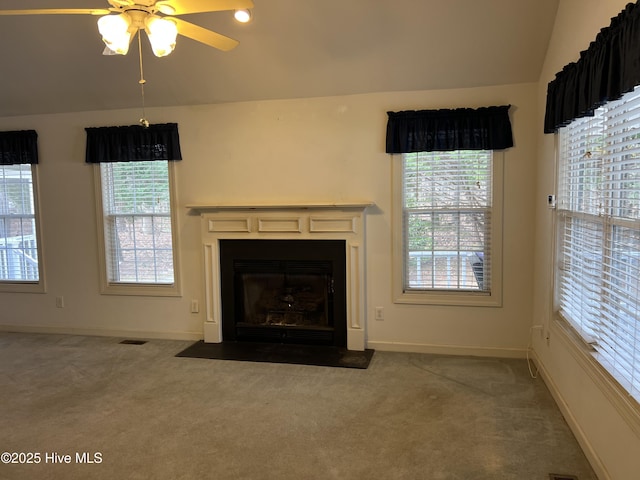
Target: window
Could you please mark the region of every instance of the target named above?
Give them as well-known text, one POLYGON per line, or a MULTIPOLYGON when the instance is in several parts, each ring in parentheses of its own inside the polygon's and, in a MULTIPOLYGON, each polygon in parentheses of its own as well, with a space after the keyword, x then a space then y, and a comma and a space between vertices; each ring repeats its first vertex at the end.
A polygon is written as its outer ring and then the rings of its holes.
POLYGON ((640 400, 640 91, 636 89, 616 101, 608 103, 596 110, 594 116, 575 120, 559 130, 559 174, 557 222, 557 234, 556 307, 559 313, 594 350, 594 357, 635 399, 640 400))
POLYGON ((36 169, 35 165, 25 164, 0 164, 0 291, 43 291, 44 287, 41 281, 41 256, 39 252, 40 241, 38 237, 37 218, 37 205, 35 173, 36 169))
POLYGON ((388 112, 386 153, 403 155, 393 159, 394 211, 393 240, 393 279, 394 301, 401 303, 494 306, 501 306, 502 173, 503 153, 497 152, 514 146, 508 105, 488 107, 388 112))
POLYGON ((400 162, 395 162, 396 216, 394 257, 396 276, 394 281, 396 301, 411 303, 490 305, 500 305, 501 264, 500 259, 501 236, 502 154, 486 150, 458 150, 443 152, 426 152, 404 153, 400 162))
POLYGON ((173 162, 165 161, 104 162, 95 166, 98 177, 96 184, 100 186, 98 196, 101 237, 103 293, 163 295, 179 295, 177 272, 177 255, 173 201, 173 162))

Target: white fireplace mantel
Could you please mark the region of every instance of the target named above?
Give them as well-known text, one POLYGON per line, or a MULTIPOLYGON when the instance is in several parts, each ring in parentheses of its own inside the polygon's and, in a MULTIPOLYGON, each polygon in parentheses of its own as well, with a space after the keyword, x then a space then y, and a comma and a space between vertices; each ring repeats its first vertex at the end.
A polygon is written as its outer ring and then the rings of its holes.
POLYGON ((277 204, 270 203, 266 204, 226 204, 222 203, 218 204, 199 204, 187 205, 188 209, 202 213, 229 210, 227 211, 246 210, 281 210, 285 211, 296 210, 322 210, 351 209, 362 210, 375 205, 373 202, 318 202, 314 203, 277 204))
POLYGON ((345 240, 346 250, 347 310, 347 349, 364 351, 366 345, 365 270, 365 210, 375 204, 371 202, 264 204, 233 205, 229 204, 206 204, 188 205, 187 208, 201 215, 201 232, 204 256, 206 315, 204 326, 204 342, 218 343, 222 341, 219 240, 224 239, 312 239, 345 240))

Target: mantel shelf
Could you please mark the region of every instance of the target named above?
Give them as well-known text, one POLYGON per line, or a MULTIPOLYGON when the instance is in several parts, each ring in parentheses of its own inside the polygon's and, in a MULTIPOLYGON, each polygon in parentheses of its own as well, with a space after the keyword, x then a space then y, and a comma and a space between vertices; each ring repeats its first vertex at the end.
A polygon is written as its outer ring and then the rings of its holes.
POLYGON ((200 212, 234 210, 290 210, 301 209, 305 210, 320 209, 356 209, 363 210, 376 204, 372 202, 365 201, 361 202, 342 202, 283 204, 247 204, 243 205, 235 204, 201 204, 187 205, 186 208, 192 210, 200 212))

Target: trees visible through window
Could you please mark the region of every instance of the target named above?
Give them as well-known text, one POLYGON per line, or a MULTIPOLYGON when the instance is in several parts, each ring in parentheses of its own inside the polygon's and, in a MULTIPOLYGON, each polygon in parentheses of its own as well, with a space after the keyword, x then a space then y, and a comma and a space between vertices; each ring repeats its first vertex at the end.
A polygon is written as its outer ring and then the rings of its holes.
POLYGON ((117 162, 100 164, 100 174, 102 189, 102 203, 104 226, 104 241, 106 261, 106 275, 108 284, 171 285, 175 283, 174 241, 173 240, 169 167, 169 161, 142 161, 140 162, 117 162))
POLYGON ((464 151, 403 153, 403 223, 404 291, 440 290, 491 292, 491 283, 492 167, 492 152, 481 150, 464 151))

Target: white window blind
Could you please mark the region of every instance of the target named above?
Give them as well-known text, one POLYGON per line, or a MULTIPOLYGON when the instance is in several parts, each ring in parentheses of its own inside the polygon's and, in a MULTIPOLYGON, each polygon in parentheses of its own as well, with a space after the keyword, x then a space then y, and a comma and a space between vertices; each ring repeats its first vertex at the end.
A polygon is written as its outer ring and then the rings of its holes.
POLYGON ((491 291, 491 260, 490 256, 492 201, 492 151, 453 151, 449 152, 423 152, 403 154, 403 193, 404 291, 421 290, 491 291))
POLYGON ((31 164, 15 164, 13 165, 0 165, 0 281, 21 282, 37 282, 39 278, 38 249, 32 169, 31 164))
POLYGON ((619 100, 607 104, 596 111, 594 116, 576 120, 560 130, 560 147, 558 213, 558 307, 560 313, 596 351, 596 358, 636 399, 640 401, 640 91, 636 89, 619 100))
POLYGON ((174 284, 174 270, 171 213, 171 204, 167 161, 151 161, 149 162, 121 162, 100 164, 102 187, 102 196, 107 274, 107 281, 112 283, 157 284, 174 284))

